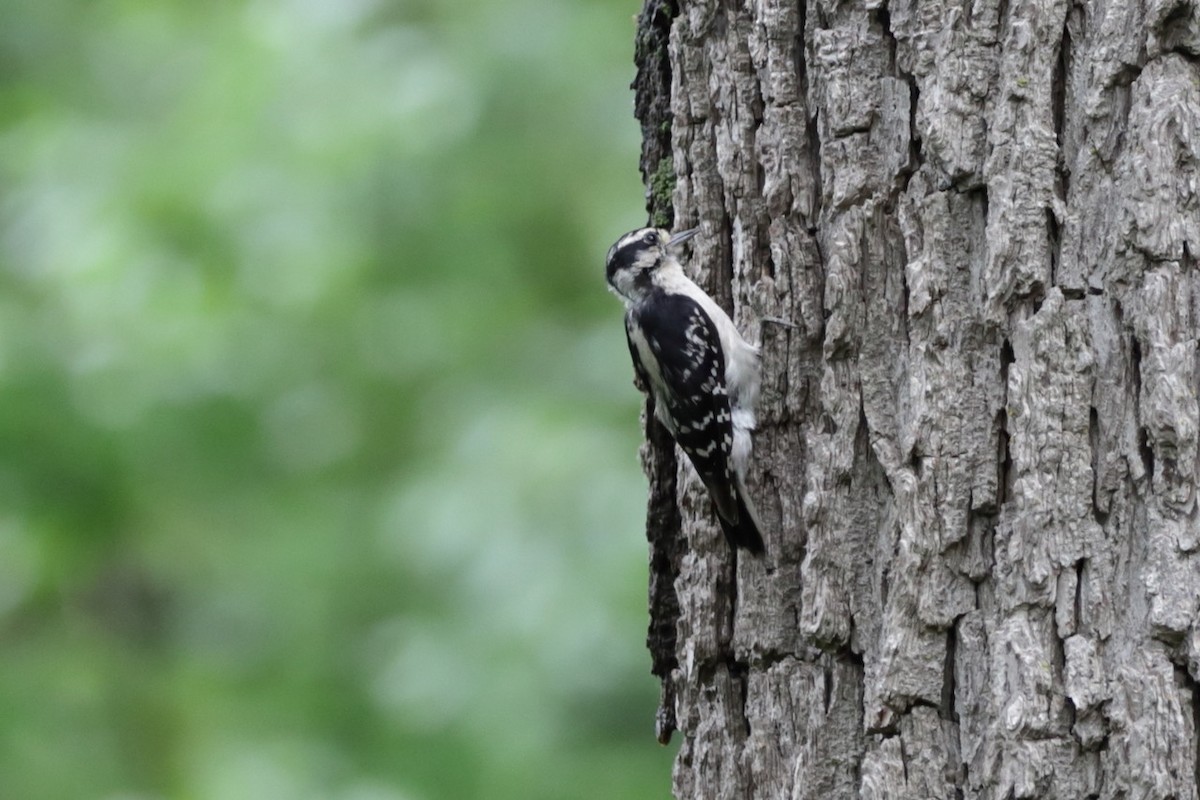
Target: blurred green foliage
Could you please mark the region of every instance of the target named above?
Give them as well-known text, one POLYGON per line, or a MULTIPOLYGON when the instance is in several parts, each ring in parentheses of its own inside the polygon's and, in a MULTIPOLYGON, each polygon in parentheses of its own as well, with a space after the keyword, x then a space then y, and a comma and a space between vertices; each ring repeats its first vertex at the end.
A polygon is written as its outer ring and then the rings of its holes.
POLYGON ((634 0, 177 0, 2 0, 0 56, 0 798, 406 799, 667 797, 671 754, 652 743, 655 690, 644 649, 645 577, 637 408, 616 302, 603 291, 602 254, 617 234, 644 222, 630 84, 634 0))

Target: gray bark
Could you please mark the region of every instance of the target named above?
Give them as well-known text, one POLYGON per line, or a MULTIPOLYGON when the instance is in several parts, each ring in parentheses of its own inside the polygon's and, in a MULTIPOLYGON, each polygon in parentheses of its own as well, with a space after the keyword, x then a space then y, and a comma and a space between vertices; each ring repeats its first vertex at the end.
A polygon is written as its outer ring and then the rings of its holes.
POLYGON ((639 24, 637 92, 651 217, 675 228, 700 226, 689 269, 754 339, 764 315, 790 319, 798 328, 762 327, 764 381, 751 491, 763 513, 768 554, 761 559, 730 554, 695 475, 653 422, 644 458, 651 481, 651 652, 664 689, 658 736, 683 735, 673 786, 679 798, 1196 798, 1200 715, 1200 531, 1196 503, 1200 302, 1200 3, 1195 0, 865 0, 648 1, 639 24))

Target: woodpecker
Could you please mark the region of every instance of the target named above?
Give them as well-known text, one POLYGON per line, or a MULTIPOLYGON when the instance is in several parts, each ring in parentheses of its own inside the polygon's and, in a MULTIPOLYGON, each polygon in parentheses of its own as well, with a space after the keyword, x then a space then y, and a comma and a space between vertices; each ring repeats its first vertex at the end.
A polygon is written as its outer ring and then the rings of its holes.
POLYGON ((685 274, 673 250, 699 233, 697 227, 674 234, 655 228, 641 228, 622 235, 606 254, 606 278, 610 289, 624 301, 626 334, 639 388, 653 396, 656 416, 690 460, 713 501, 721 527, 730 545, 759 554, 765 551, 757 516, 745 487, 760 379, 758 347, 744 340, 725 311, 685 274))

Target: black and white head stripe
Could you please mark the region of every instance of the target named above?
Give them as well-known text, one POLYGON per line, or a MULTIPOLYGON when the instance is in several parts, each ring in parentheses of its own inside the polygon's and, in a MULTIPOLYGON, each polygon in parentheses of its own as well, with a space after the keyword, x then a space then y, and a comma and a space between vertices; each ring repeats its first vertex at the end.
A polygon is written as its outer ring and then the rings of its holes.
POLYGON ((668 240, 663 231, 653 228, 641 228, 625 234, 609 249, 606 258, 606 276, 610 284, 617 272, 625 269, 636 268, 652 268, 662 259, 663 244, 668 240))

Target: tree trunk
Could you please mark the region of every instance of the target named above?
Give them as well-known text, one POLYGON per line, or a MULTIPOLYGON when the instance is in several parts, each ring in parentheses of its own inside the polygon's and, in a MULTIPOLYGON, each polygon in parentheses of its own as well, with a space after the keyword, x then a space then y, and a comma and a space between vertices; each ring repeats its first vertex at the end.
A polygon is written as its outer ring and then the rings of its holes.
POLYGON ((1196 510, 1200 215, 1200 16, 1198 0, 903 0, 647 1, 639 22, 637 90, 651 218, 676 228, 700 226, 689 269, 763 348, 763 385, 751 488, 763 516, 767 556, 731 555, 693 470, 653 422, 644 458, 651 483, 651 652, 664 688, 658 735, 683 734, 673 784, 679 798, 1196 798, 1200 739, 1200 527, 1196 510), (763 315, 789 319, 797 328, 758 324, 763 315))

